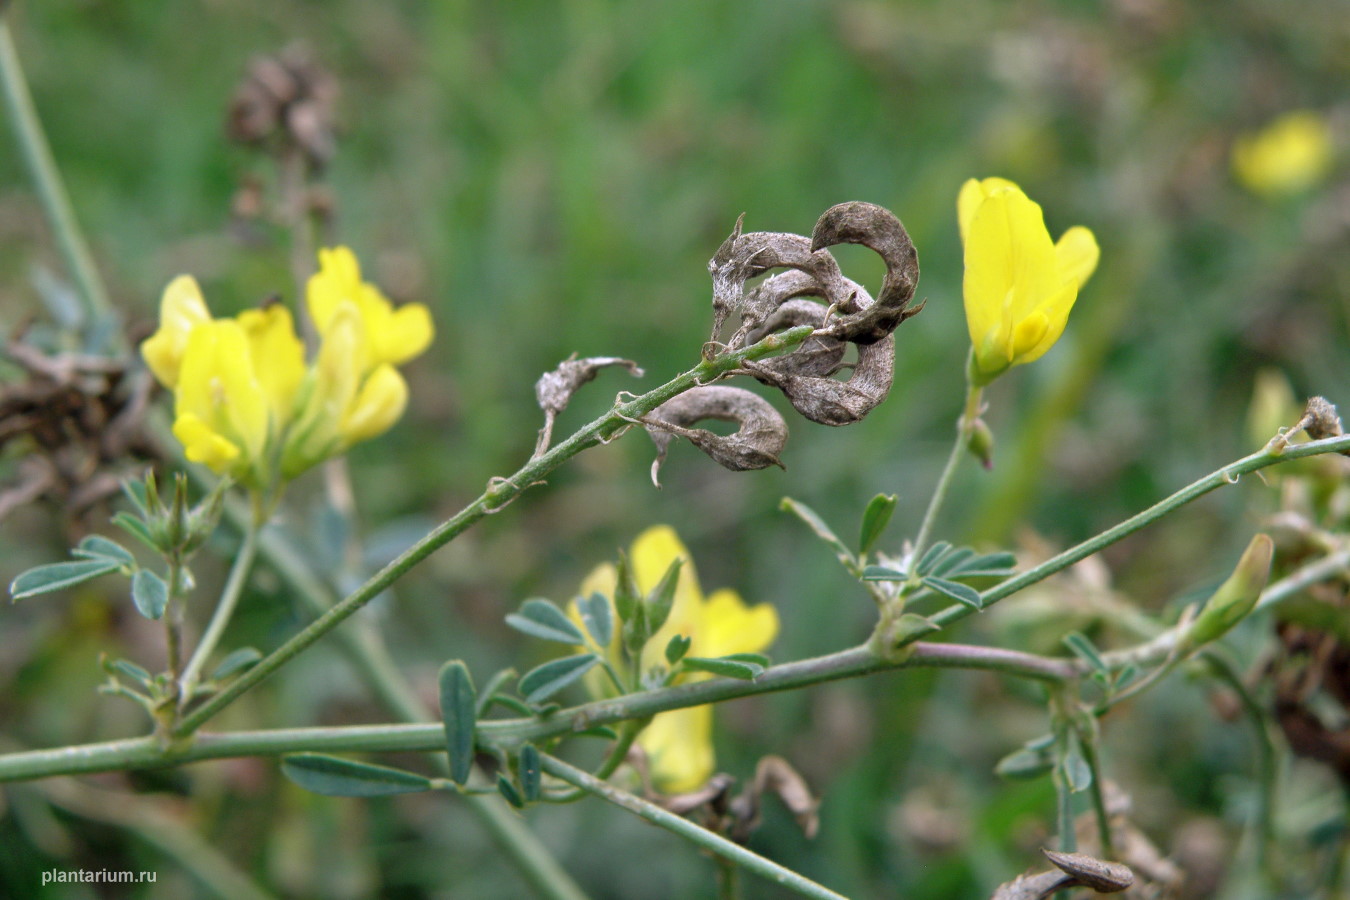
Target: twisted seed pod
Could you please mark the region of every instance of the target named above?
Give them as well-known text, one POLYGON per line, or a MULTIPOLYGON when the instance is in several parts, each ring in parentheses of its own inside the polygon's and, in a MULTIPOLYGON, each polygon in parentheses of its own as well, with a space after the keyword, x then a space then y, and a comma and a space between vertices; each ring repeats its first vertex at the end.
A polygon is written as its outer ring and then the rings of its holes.
POLYGON ((734 471, 758 469, 774 465, 784 468, 778 457, 787 442, 787 427, 780 414, 764 399, 744 389, 725 386, 698 386, 680 394, 658 407, 642 420, 657 448, 657 457, 651 471, 653 483, 660 487, 658 475, 671 443, 678 437, 684 437, 724 467, 734 471), (723 436, 703 429, 688 428, 694 423, 708 418, 736 422, 741 426, 735 433, 723 436))
POLYGON ((874 204, 854 201, 831 206, 820 218, 813 229, 810 245, 812 252, 843 243, 852 243, 866 246, 881 256, 887 267, 881 290, 872 306, 842 318, 828 330, 831 335, 862 345, 883 341, 905 319, 918 313, 923 307, 922 303, 912 309, 907 307, 914 294, 919 276, 917 253, 900 220, 888 210, 874 204))

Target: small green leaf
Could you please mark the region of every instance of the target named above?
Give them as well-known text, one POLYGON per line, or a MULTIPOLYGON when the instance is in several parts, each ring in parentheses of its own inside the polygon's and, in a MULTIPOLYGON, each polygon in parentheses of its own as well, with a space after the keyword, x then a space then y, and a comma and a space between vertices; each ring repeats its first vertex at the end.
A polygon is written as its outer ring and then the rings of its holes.
POLYGON ((168 587, 164 580, 154 573, 145 569, 140 569, 133 575, 131 589, 133 601, 138 611, 147 618, 157 620, 163 616, 169 600, 168 587))
POLYGON ((147 690, 151 689, 154 679, 148 670, 134 663, 124 659, 109 660, 105 659, 101 660, 104 669, 109 672, 122 675, 137 683, 147 690))
POLYGON ((1061 764, 1061 770, 1065 784, 1069 787, 1070 791, 1076 793, 1085 790, 1091 786, 1093 778, 1092 770, 1082 750, 1080 742, 1076 738, 1071 740, 1069 748, 1061 764))
POLYGON ((819 538, 830 546, 845 568, 856 571, 857 561, 853 554, 813 509, 791 498, 785 497, 780 503, 780 508, 795 515, 807 525, 819 538))
POLYGON ((868 504, 864 511, 860 530, 859 553, 864 554, 869 552, 884 531, 891 519, 897 503, 896 495, 877 494, 868 504))
POLYGON ((665 657, 669 665, 673 666, 679 662, 687 653, 692 642, 690 637, 676 633, 670 640, 665 649, 665 657))
POLYGON ((220 681, 251 667, 262 658, 261 652, 252 647, 243 647, 235 650, 228 654, 211 674, 210 679, 214 681, 220 681))
MULTIPOLYGON (((507 668, 494 674, 478 694, 476 710, 477 718, 482 719, 485 712, 494 700, 501 697, 501 691, 507 683, 517 677, 517 671, 513 668, 507 668)), ((530 714, 527 707, 524 714, 530 714)), ((513 702, 517 702, 514 698, 510 698, 513 702)))
POLYGON ((355 797, 373 797, 425 791, 433 787, 432 781, 427 777, 395 768, 362 763, 317 753, 300 753, 284 757, 281 766, 283 774, 294 783, 311 792, 328 796, 355 797))
POLYGON ((594 592, 587 597, 578 598, 577 605, 584 625, 597 646, 602 649, 608 648, 614 636, 614 616, 609 600, 602 594, 594 592))
POLYGON ((518 612, 506 616, 505 620, 508 625, 520 631, 535 637, 570 645, 584 645, 585 639, 576 626, 561 609, 547 599, 533 598, 525 601, 518 612))
POLYGON ((933 568, 929 574, 936 576, 943 576, 956 570, 965 562, 975 555, 974 550, 966 547, 953 550, 940 560, 933 568))
POLYGON ((474 758, 474 738, 477 710, 476 695, 470 672, 462 660, 453 660, 446 663, 439 672, 439 702, 443 720, 452 781, 462 786, 467 782, 474 758))
POLYGON ((531 670, 520 679, 518 689, 529 703, 538 704, 580 678, 601 660, 594 654, 588 653, 565 657, 547 662, 531 670))
POLYGON ((539 752, 531 743, 525 743, 521 748, 518 760, 518 770, 522 799, 526 802, 533 802, 539 799, 541 791, 541 781, 542 775, 539 752))
POLYGON ((121 482, 121 489, 128 499, 142 516, 149 515, 146 486, 143 481, 127 479, 121 482))
POLYGON ((737 679, 751 681, 764 672, 765 666, 751 662, 747 662, 725 657, 718 658, 686 657, 681 664, 688 670, 704 671, 723 676, 737 679))
POLYGON ((1095 673, 1108 674, 1109 668, 1098 650, 1088 637, 1077 631, 1066 634, 1061 641, 1078 657, 1086 663, 1095 673))
POLYGON ((501 706, 518 715, 528 717, 536 716, 538 711, 523 701, 508 695, 498 693, 487 696, 479 717, 493 706, 501 706))
POLYGON ((969 586, 934 576, 925 576, 921 580, 924 585, 932 590, 977 610, 981 609, 982 605, 980 593, 969 586))
POLYGON ((161 549, 154 539, 145 523, 140 519, 127 512, 123 511, 115 514, 111 519, 112 524, 116 525, 140 541, 149 548, 160 553, 161 549))
POLYGON ((656 634, 665 623, 673 606, 679 582, 679 575, 683 565, 683 559, 677 557, 673 559, 658 583, 647 596, 645 603, 645 615, 650 634, 656 634))
POLYGON ((614 601, 615 611, 622 622, 627 623, 633 620, 635 616, 640 615, 640 596, 632 572, 631 566, 625 554, 620 550, 616 567, 616 581, 614 601))
POLYGON ((997 763, 994 770, 997 775, 1008 780, 1028 780, 1040 777, 1052 771, 1054 764, 1052 753, 1046 748, 1033 748, 1024 746, 1006 756, 997 763))
POLYGON ((939 541, 926 551, 916 565, 915 570, 921 575, 928 574, 943 556, 953 547, 949 542, 939 541))
POLYGON ((120 563, 105 559, 91 559, 43 565, 27 570, 16 577, 10 585, 11 598, 16 600, 73 586, 120 569, 120 563))
POLYGON ((618 734, 614 729, 607 726, 597 725, 582 731, 576 732, 572 732, 572 736, 579 737, 594 737, 612 741, 617 740, 618 734))
POLYGON ((497 788, 499 792, 507 801, 513 807, 519 809, 524 807, 525 803, 520 793, 512 782, 501 773, 497 774, 497 788))
POLYGON ((904 581, 908 579, 908 575, 906 573, 887 567, 876 565, 869 565, 864 568, 862 575, 862 580, 869 581, 904 581))
POLYGON ((1142 674, 1142 670, 1135 663, 1128 663, 1117 674, 1111 690, 1118 692, 1125 689, 1137 681, 1142 674))
POLYGON ((97 535, 89 535, 83 539, 77 547, 71 551, 72 555, 79 558, 117 561, 120 565, 135 566, 135 558, 128 550, 110 539, 97 535))
POLYGON ((962 577, 991 576, 1005 576, 1015 573, 1016 558, 1013 553, 1004 551, 968 557, 947 572, 954 577, 958 574, 962 577))

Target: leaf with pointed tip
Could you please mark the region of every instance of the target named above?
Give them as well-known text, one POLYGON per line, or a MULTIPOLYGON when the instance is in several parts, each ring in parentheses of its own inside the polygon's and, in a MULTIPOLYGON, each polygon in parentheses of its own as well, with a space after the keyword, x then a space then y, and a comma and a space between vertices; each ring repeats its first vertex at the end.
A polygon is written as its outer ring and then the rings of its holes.
POLYGON ((244 647, 229 653, 209 677, 214 681, 220 681, 253 666, 258 661, 263 658, 261 652, 252 647, 244 647))
POLYGON ((930 589, 977 610, 983 608, 980 593, 969 586, 934 576, 925 576, 921 580, 924 585, 930 589))
POLYGON ((114 561, 123 566, 135 566, 135 558, 128 550, 117 543, 100 535, 89 535, 80 541, 79 545, 71 551, 72 556, 85 559, 114 561))
POLYGON ((123 511, 115 514, 110 521, 140 541, 149 548, 157 552, 162 552, 143 521, 127 512, 123 511))
POLYGON ((862 576, 862 580, 869 581, 903 581, 909 579, 906 573, 887 567, 876 565, 870 565, 864 568, 862 576))
POLYGON ((877 494, 868 504, 864 511, 860 531, 859 554, 865 554, 869 552, 883 533, 891 519, 897 503, 896 495, 877 494))
POLYGON ((1119 692, 1123 690, 1138 680, 1142 674, 1142 670, 1134 663, 1129 663, 1123 667, 1117 675, 1111 690, 1119 692))
POLYGON ((133 577, 131 587, 132 598, 136 608, 146 618, 157 620, 163 616, 169 600, 169 590, 164 580, 154 573, 145 569, 139 569, 133 577))
POLYGON ((964 563, 975 555, 974 549, 964 547, 952 550, 936 563, 928 574, 936 576, 944 576, 956 570, 964 563))
POLYGON ((1109 675, 1109 668, 1098 650, 1088 637, 1077 631, 1066 634, 1061 641, 1096 674, 1109 675))
POLYGON ((144 481, 128 479, 122 481, 120 486, 124 494, 136 509, 143 515, 149 515, 146 486, 144 481))
POLYGON ((600 592, 592 592, 589 596, 578 599, 577 606, 584 625, 597 646, 603 650, 609 647, 614 635, 614 616, 609 600, 600 592))
POLYGON ((784 497, 780 503, 780 509, 792 513, 802 521, 823 541, 830 546, 846 569, 856 570, 857 561, 853 554, 816 512, 808 506, 788 497, 784 497))
POLYGON ((507 801, 513 807, 519 809, 524 807, 525 803, 520 793, 512 782, 501 773, 497 774, 497 788, 499 792, 507 801))
POLYGON ((539 666, 522 676, 518 684, 518 690, 531 705, 538 704, 579 679, 594 666, 600 662, 600 658, 594 654, 589 653, 554 659, 539 666))
POLYGON ((645 603, 645 620, 650 634, 656 634, 665 623, 673 607, 679 582, 679 574, 683 565, 683 558, 677 557, 673 559, 658 583, 647 596, 645 603))
POLYGON ((941 558, 950 550, 952 545, 945 541, 939 541, 929 548, 918 561, 915 570, 919 575, 929 574, 941 558))
POLYGON ((476 710, 477 716, 480 720, 491 703, 496 699, 502 696, 501 691, 507 683, 517 677, 517 671, 513 668, 507 668, 494 674, 478 694, 476 710))
POLYGON ((1013 553, 1004 551, 968 557, 946 573, 953 577, 1003 577, 1015 573, 1016 558, 1013 553))
POLYGON ((11 599, 17 600, 70 587, 117 570, 121 567, 118 562, 106 559, 90 559, 42 565, 28 570, 15 577, 10 586, 11 599))
POLYGON ((682 665, 688 670, 702 671, 735 679, 751 681, 763 673, 765 667, 754 662, 743 661, 726 657, 716 658, 688 657, 683 660, 682 665))
POLYGON ((520 631, 535 637, 570 645, 584 645, 585 639, 576 626, 561 609, 547 599, 541 598, 533 598, 525 601, 518 612, 506 616, 505 620, 508 625, 520 631))
POLYGON ((425 791, 433 787, 432 780, 424 776, 398 769, 353 761, 323 754, 301 753, 284 757, 281 766, 283 774, 294 783, 311 792, 328 796, 355 797, 373 797, 425 791))
POLYGON ((529 743, 525 743, 521 748, 518 760, 518 772, 520 783, 522 799, 526 802, 533 802, 539 799, 541 791, 541 783, 542 775, 539 750, 529 743))
POLYGON ((438 676, 440 709, 442 714, 449 758, 451 779, 457 784, 463 785, 467 782, 474 757, 474 736, 477 712, 476 695, 471 676, 465 663, 460 660, 453 660, 446 663, 441 669, 438 676))
POLYGON ((111 673, 121 674, 149 690, 154 680, 150 672, 144 668, 134 663, 124 659, 108 660, 105 657, 102 661, 105 670, 111 673))

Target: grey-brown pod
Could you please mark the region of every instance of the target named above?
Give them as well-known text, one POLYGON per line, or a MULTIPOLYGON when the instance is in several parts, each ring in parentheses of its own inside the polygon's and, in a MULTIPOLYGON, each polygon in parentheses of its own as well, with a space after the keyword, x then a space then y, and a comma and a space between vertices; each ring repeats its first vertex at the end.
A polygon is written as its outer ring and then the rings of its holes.
POLYGON ((916 289, 919 276, 917 253, 900 220, 889 210, 871 203, 853 201, 836 205, 823 213, 813 229, 810 246, 813 252, 842 243, 861 244, 878 253, 886 264, 887 271, 875 303, 868 308, 842 318, 830 328, 831 335, 862 345, 883 341, 905 319, 918 313, 924 306, 908 307, 916 289))
POLYGON ((784 467, 779 458, 787 440, 787 427, 782 417, 766 400, 745 389, 718 385, 694 387, 659 406, 642 420, 657 448, 657 457, 652 466, 652 480, 659 487, 658 474, 672 442, 678 437, 684 437, 724 467, 734 471, 759 469, 774 465, 784 467), (736 422, 739 426, 737 431, 729 435, 720 435, 707 430, 688 427, 705 418, 736 422))

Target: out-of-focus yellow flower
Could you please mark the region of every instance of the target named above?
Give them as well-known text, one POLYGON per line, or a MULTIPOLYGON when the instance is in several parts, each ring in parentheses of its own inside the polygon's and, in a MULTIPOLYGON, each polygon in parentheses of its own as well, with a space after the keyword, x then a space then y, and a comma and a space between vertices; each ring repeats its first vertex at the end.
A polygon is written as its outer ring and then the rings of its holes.
POLYGON ((958 219, 964 247, 965 268, 963 286, 965 309, 974 352, 972 377, 977 385, 986 384, 1009 367, 1037 360, 1060 338, 1079 290, 1096 268, 1100 251, 1091 231, 1079 225, 1067 230, 1057 243, 1051 240, 1040 206, 1028 198, 1015 183, 999 178, 966 181, 958 196, 958 219))
POLYGON ((307 367, 290 311, 277 303, 244 312, 234 319, 213 319, 193 278, 184 275, 173 280, 163 293, 159 330, 142 344, 141 352, 153 374, 176 394, 174 431, 190 458, 256 489, 266 490, 356 443, 381 434, 400 417, 407 404, 407 384, 393 366, 423 351, 432 337, 429 313, 419 303, 395 311, 375 287, 361 282, 355 256, 345 247, 321 251, 321 271, 310 284, 310 307, 315 310, 322 339, 316 361, 307 367), (352 296, 338 296, 333 285, 351 287, 352 296))
MULTIPOLYGON (((688 656, 713 657, 762 651, 774 640, 780 625, 775 607, 767 603, 748 607, 736 592, 723 588, 704 598, 689 553, 670 526, 655 526, 642 533, 633 543, 629 558, 638 591, 642 596, 654 589, 675 558, 683 560, 670 617, 645 647, 640 665, 643 673, 666 665, 664 651, 671 638, 681 634, 691 639, 688 656)), ((712 705, 707 705, 659 713, 636 739, 648 758, 654 783, 669 794, 698 789, 713 774, 715 762, 712 740, 712 705)), ((614 565, 604 564, 592 571, 582 583, 582 596, 597 592, 613 601, 617 577, 614 565)), ((617 635, 609 648, 600 648, 615 666, 623 671, 621 638, 617 635)), ((598 694, 607 693, 603 681, 588 678, 587 685, 598 694)), ((680 681, 701 680, 709 675, 691 672, 680 681)), ((574 602, 568 612, 579 619, 574 602)))
POLYGON ((341 246, 319 250, 320 270, 309 278, 306 295, 309 311, 321 335, 326 335, 337 319, 339 311, 345 304, 353 304, 363 324, 366 337, 364 373, 384 363, 399 365, 421 354, 435 336, 429 310, 420 303, 406 304, 396 310, 375 285, 362 281, 359 263, 350 249, 341 246))
POLYGON ((1283 114, 1260 131, 1237 138, 1232 151, 1232 165, 1235 176, 1248 190, 1270 197, 1297 193, 1317 183, 1330 169, 1333 154, 1330 128, 1324 117, 1314 111, 1300 110, 1283 114))

